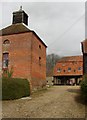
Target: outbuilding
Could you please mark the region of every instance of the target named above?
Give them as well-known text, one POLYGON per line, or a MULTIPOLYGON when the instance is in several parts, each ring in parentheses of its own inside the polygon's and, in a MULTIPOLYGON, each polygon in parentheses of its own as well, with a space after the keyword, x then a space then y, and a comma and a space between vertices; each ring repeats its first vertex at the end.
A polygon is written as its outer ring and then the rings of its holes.
POLYGON ((54 77, 53 75, 54 79, 54 84, 57 85, 72 85, 79 84, 81 82, 83 73, 83 56, 66 56, 68 57, 64 57, 59 60, 58 61, 54 68, 54 77))
POLYGON ((32 90, 43 87, 46 85, 46 50, 47 46, 46 45, 42 40, 34 31, 29 29, 28 24, 28 16, 22 8, 19 8, 21 9, 13 13, 12 25, 9 26, 0 30, 0 41, 2 44, 2 70, 5 71, 9 69, 13 68, 13 77, 20 78, 26 78, 29 80, 31 87, 32 90))

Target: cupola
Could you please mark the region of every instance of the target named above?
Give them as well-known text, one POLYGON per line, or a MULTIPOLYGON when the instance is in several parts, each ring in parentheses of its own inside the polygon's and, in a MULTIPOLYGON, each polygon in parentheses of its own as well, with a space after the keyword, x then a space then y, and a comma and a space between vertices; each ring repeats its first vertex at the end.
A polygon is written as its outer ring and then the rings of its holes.
POLYGON ((24 24, 28 25, 28 15, 24 12, 26 11, 22 10, 22 6, 20 6, 20 10, 15 12, 13 12, 13 19, 12 24, 20 23, 24 23, 24 24))

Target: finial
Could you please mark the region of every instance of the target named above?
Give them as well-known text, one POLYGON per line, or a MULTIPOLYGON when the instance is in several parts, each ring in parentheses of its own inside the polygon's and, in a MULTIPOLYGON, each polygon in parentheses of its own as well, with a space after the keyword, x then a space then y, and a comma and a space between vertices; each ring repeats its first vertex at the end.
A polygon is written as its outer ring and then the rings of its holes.
POLYGON ((20 6, 20 11, 22 11, 22 6, 20 6))

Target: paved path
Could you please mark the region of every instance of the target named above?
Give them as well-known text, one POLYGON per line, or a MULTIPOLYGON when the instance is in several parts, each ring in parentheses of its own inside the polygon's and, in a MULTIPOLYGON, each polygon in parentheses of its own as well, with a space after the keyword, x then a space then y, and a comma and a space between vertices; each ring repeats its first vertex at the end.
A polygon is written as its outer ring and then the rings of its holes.
POLYGON ((80 91, 79 92, 80 88, 77 86, 55 86, 51 88, 50 87, 47 91, 41 92, 40 92, 37 94, 32 95, 32 99, 30 100, 26 99, 22 100, 22 99, 10 101, 3 101, 2 107, 3 113, 3 117, 5 117, 10 118, 8 117, 15 118, 47 118, 84 118, 85 116, 85 105, 81 103, 78 96, 80 91))

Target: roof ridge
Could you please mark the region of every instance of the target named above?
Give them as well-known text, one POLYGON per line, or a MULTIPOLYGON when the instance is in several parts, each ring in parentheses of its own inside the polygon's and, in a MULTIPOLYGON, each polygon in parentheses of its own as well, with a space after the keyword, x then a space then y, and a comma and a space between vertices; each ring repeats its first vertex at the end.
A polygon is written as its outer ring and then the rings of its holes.
POLYGON ((65 61, 82 61, 83 59, 83 55, 78 55, 80 56, 70 56, 62 57, 62 58, 58 60, 58 62, 65 61))
POLYGON ((63 56, 66 57, 80 57, 84 55, 79 55, 75 56, 71 55, 73 56, 63 56))

